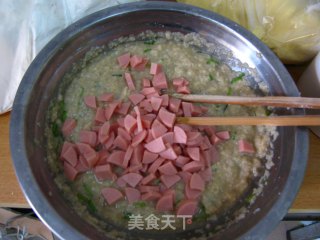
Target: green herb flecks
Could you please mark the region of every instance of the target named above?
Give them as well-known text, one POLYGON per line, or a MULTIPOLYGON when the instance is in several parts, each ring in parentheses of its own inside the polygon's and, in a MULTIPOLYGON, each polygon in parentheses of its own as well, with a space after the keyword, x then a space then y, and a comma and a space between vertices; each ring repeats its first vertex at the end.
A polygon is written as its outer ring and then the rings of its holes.
POLYGON ((218 170, 218 166, 216 165, 212 165, 211 170, 212 168, 212 172, 216 172, 218 170))
POLYGON ((83 193, 78 193, 77 196, 79 200, 82 204, 86 205, 89 212, 95 213, 97 210, 93 201, 93 197, 94 195, 92 191, 88 185, 87 184, 83 184, 83 193))
POLYGON ((242 80, 245 75, 245 73, 240 73, 239 75, 231 80, 231 84, 237 83, 237 82, 242 80))
POLYGON ((80 91, 79 98, 81 99, 83 97, 84 93, 84 87, 80 86, 81 90, 80 91))
POLYGON ((54 137, 58 137, 61 136, 61 133, 59 129, 59 125, 55 122, 54 121, 51 125, 51 130, 54 137))
POLYGON ((144 53, 150 52, 152 49, 150 48, 146 48, 145 50, 144 48, 144 53))
POLYGON ((231 87, 228 87, 227 92, 227 96, 231 96, 233 93, 233 91, 231 87))
POLYGON ((159 180, 161 179, 157 179, 155 180, 154 181, 154 185, 159 185, 161 181, 159 180))
POLYGON ((114 77, 122 77, 122 74, 118 74, 116 73, 111 75, 114 77))
POLYGON ((212 81, 214 80, 214 78, 212 74, 209 74, 209 80, 212 81))
POLYGON ((265 110, 265 114, 266 116, 270 116, 272 113, 272 111, 267 108, 265 110))
POLYGON ((248 204, 250 204, 253 200, 255 197, 256 196, 252 193, 250 194, 246 197, 244 201, 248 204))
POLYGON ((225 113, 229 106, 229 104, 224 104, 222 110, 223 113, 225 113))
POLYGON ((231 138, 234 142, 235 141, 237 136, 237 132, 233 131, 231 133, 231 138))
POLYGON ((218 64, 219 62, 219 61, 211 56, 207 61, 206 63, 209 64, 218 64))
POLYGON ((95 213, 97 210, 94 203, 92 199, 85 195, 80 193, 77 194, 78 199, 82 204, 86 205, 89 212, 95 213))
POLYGON ((66 120, 67 116, 67 112, 65 108, 65 104, 64 100, 62 100, 58 102, 58 113, 57 111, 58 118, 62 121, 60 122, 64 122, 66 120))
POLYGON ((88 185, 84 183, 83 186, 83 188, 85 192, 88 197, 92 198, 93 196, 94 195, 92 190, 88 185))
POLYGON ((144 41, 144 44, 149 45, 154 45, 156 41, 156 39, 152 38, 150 39, 148 39, 144 41))
POLYGON ((136 201, 138 202, 134 202, 133 205, 138 208, 145 208, 146 206, 146 202, 142 201, 136 201))
POLYGON ((194 214, 193 220, 195 221, 199 221, 204 222, 202 221, 207 221, 208 217, 208 213, 207 215, 205 207, 200 201, 199 207, 199 211, 195 216, 194 214))
POLYGON ((129 222, 131 215, 132 217, 132 213, 127 211, 123 211, 122 215, 123 219, 128 220, 129 222))

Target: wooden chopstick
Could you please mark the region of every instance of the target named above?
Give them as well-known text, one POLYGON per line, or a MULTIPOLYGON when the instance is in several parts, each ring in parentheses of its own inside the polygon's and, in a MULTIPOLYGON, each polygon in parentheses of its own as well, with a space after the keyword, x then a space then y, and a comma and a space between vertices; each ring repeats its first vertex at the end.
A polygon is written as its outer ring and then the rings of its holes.
POLYGON ((256 125, 279 126, 320 126, 320 115, 310 115, 300 116, 294 115, 292 116, 280 116, 258 117, 249 117, 251 116, 243 117, 177 117, 176 122, 181 124, 196 125, 225 125, 223 126, 232 125, 256 125))
POLYGON ((205 95, 185 94, 181 94, 173 93, 172 96, 180 99, 184 101, 193 102, 205 103, 226 104, 233 104, 251 106, 269 106, 280 107, 301 108, 305 108, 320 109, 320 98, 291 97, 281 96, 252 97, 234 96, 205 95))

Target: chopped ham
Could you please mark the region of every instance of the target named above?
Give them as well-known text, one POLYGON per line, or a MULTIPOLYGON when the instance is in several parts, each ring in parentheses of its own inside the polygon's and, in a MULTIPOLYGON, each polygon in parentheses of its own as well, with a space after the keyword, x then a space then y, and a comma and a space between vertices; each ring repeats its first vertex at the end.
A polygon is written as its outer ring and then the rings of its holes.
POLYGON ((129 142, 131 141, 131 137, 129 133, 123 128, 119 127, 117 130, 118 136, 122 136, 123 138, 129 142))
POLYGON ((123 177, 119 177, 118 179, 117 177, 116 183, 118 187, 123 188, 127 186, 127 183, 121 178, 123 177))
POLYGON ((78 156, 76 151, 74 147, 73 146, 69 146, 66 150, 62 152, 61 157, 62 159, 66 161, 73 167, 75 167, 77 165, 78 161, 78 156))
POLYGON ((151 103, 149 99, 145 99, 147 100, 143 100, 139 105, 139 107, 143 109, 148 112, 152 112, 153 110, 151 103))
POLYGON ((186 164, 189 162, 190 162, 190 158, 180 155, 181 156, 178 156, 175 162, 175 165, 181 168, 186 164))
POLYGON ((162 103, 163 99, 158 97, 151 97, 150 99, 151 105, 154 111, 159 111, 160 108, 162 103))
POLYGON ((159 192, 160 190, 159 186, 145 186, 141 185, 140 184, 139 189, 142 193, 151 192, 159 192))
POLYGON ((76 120, 72 118, 69 118, 65 120, 62 126, 62 129, 61 130, 64 137, 70 136, 77 124, 76 120))
POLYGON ((110 102, 112 101, 114 97, 113 93, 104 93, 98 97, 98 100, 101 101, 106 102, 110 102))
POLYGON ((124 175, 123 174, 122 178, 124 181, 132 187, 136 187, 140 181, 141 181, 143 177, 140 174, 136 173, 129 173, 124 175))
POLYGON ((157 93, 157 90, 153 87, 145 87, 141 90, 141 94, 145 95, 146 96, 150 95, 151 94, 157 93))
POLYGON ((170 160, 175 160, 177 157, 177 155, 169 143, 167 146, 167 149, 160 153, 160 156, 163 158, 170 160))
POLYGON ((229 131, 219 131, 221 132, 216 132, 215 135, 222 140, 229 140, 230 138, 230 136, 229 131))
POLYGON ((181 172, 178 172, 178 174, 182 179, 186 186, 190 185, 189 184, 190 179, 192 175, 192 173, 183 171, 179 171, 181 172))
POLYGON ((114 146, 122 150, 126 151, 129 145, 128 141, 123 137, 120 135, 118 135, 115 139, 113 143, 114 146))
POLYGON ((63 154, 64 154, 69 147, 74 147, 75 145, 73 143, 66 141, 65 140, 62 146, 60 158, 62 155, 63 154))
POLYGON ((158 74, 162 71, 162 67, 161 64, 151 63, 150 72, 150 74, 154 75, 158 74))
POLYGON ((116 180, 117 176, 112 172, 112 168, 111 168, 110 164, 106 164, 104 165, 100 165, 95 167, 93 171, 95 175, 98 180, 98 181, 111 180, 113 181, 116 180))
POLYGON ((165 159, 160 157, 154 161, 151 165, 148 170, 149 173, 155 173, 165 160, 165 159))
POLYGON ((188 172, 196 172, 202 169, 205 166, 200 162, 196 161, 192 161, 186 164, 182 167, 182 170, 188 172))
POLYGON ((176 214, 178 215, 176 216, 183 215, 193 215, 197 212, 198 202, 195 200, 183 200, 179 205, 176 214))
POLYGON ((165 175, 173 175, 177 174, 177 170, 176 168, 171 161, 169 161, 158 168, 159 172, 165 175))
POLYGON ((190 181, 190 187, 192 190, 196 190, 203 191, 205 187, 205 183, 201 176, 197 173, 195 173, 191 176, 190 181))
POLYGON ((126 115, 126 117, 124 119, 124 123, 125 129, 126 129, 128 133, 132 133, 134 129, 136 126, 137 122, 135 118, 130 115, 126 115))
POLYGON ((187 136, 185 132, 182 128, 178 126, 174 126, 174 143, 186 144, 187 142, 187 136))
POLYGON ((145 148, 149 151, 155 153, 159 153, 165 150, 166 148, 163 141, 162 137, 159 137, 154 140, 146 144, 145 143, 145 148))
POLYGON ((105 110, 105 114, 106 120, 110 120, 115 110, 120 104, 119 102, 113 102, 112 104, 111 102, 105 110))
POLYGON ((189 180, 185 186, 185 190, 184 192, 187 199, 199 199, 201 197, 202 191, 200 190, 191 189, 189 185, 190 179, 189 180))
POLYGON ((130 204, 141 199, 141 195, 140 191, 134 188, 128 187, 127 187, 124 189, 126 197, 129 203, 130 204))
POLYGON ((120 106, 117 107, 115 111, 117 113, 122 115, 126 115, 128 112, 131 105, 131 103, 129 102, 124 102, 126 103, 121 103, 120 106))
POLYGON ((157 211, 160 212, 172 211, 173 209, 173 196, 171 194, 168 194, 164 195, 157 201, 156 208, 157 211))
POLYGON ((100 128, 98 134, 98 141, 101 143, 105 143, 109 137, 110 129, 110 124, 109 122, 105 122, 100 128))
POLYGON ((252 144, 248 142, 245 140, 239 140, 238 142, 239 152, 244 153, 254 153, 255 151, 255 150, 252 144))
POLYGON ((67 162, 64 162, 63 168, 64 166, 64 171, 65 175, 69 180, 74 181, 78 174, 78 171, 71 165, 67 162))
POLYGON ((96 164, 99 159, 99 155, 98 154, 90 145, 83 143, 78 143, 76 144, 79 151, 85 159, 89 167, 92 168, 96 164))
POLYGON ((190 94, 191 92, 188 86, 179 86, 178 88, 177 86, 176 92, 179 93, 186 94, 190 94))
POLYGON ((160 179, 164 185, 168 188, 170 188, 180 181, 181 179, 182 178, 178 175, 161 175, 160 179))
POLYGON ((167 80, 164 72, 161 72, 153 76, 153 82, 152 82, 154 87, 158 89, 164 89, 168 88, 167 80))
POLYGON ((117 151, 113 151, 110 155, 107 160, 107 162, 115 165, 121 167, 123 167, 123 164, 125 153, 124 151, 116 150, 117 151))
POLYGON ((162 137, 165 144, 173 144, 174 142, 174 133, 172 132, 168 132, 164 134, 163 133, 162 137))
POLYGON ((96 132, 92 131, 85 130, 81 130, 79 134, 79 142, 85 143, 91 145, 89 146, 95 147, 97 143, 97 136, 96 132))
POLYGON ((172 80, 173 82, 173 86, 177 88, 178 87, 183 86, 187 86, 189 85, 189 81, 182 77, 178 77, 180 78, 176 78, 172 80))
POLYGON ((117 189, 116 188, 106 187, 101 190, 101 193, 102 195, 109 205, 111 205, 117 202, 123 198, 123 194, 117 189))
POLYGON ((156 175, 154 173, 150 173, 150 174, 142 179, 141 183, 142 185, 146 185, 150 183, 151 182, 156 179, 156 175))
POLYGON ((142 163, 147 164, 153 163, 158 157, 159 155, 157 153, 153 153, 146 150, 145 149, 143 156, 142 163))
POLYGON ((129 66, 130 60, 130 53, 125 53, 127 54, 124 54, 118 57, 117 60, 120 66, 120 67, 127 68, 129 66))
POLYGON ((169 105, 169 95, 167 94, 163 94, 162 96, 161 94, 162 102, 161 106, 166 107, 170 106, 169 105))
POLYGON ((115 137, 115 133, 113 132, 111 132, 108 138, 103 144, 104 148, 108 150, 110 149, 113 144, 115 137))
POLYGON ((131 161, 130 160, 131 165, 141 165, 143 154, 144 148, 142 144, 139 144, 135 147, 134 148, 133 155, 131 161))
POLYGON ((186 150, 190 158, 196 161, 200 161, 200 149, 197 147, 187 147, 186 150))
POLYGON ((123 162, 122 164, 123 168, 127 168, 129 164, 129 162, 132 156, 133 152, 133 150, 134 150, 132 146, 128 146, 128 147, 125 153, 123 162))
POLYGON ((144 58, 143 58, 142 62, 137 65, 134 67, 133 68, 134 70, 139 71, 144 71, 147 64, 148 63, 148 59, 144 58))
POLYGON ((143 194, 142 193, 141 199, 147 201, 151 201, 159 199, 162 195, 158 192, 154 192, 150 191, 151 192, 147 192, 143 194))
POLYGON ((145 78, 143 78, 142 81, 142 85, 144 88, 149 87, 151 87, 151 81, 149 79, 145 78))
POLYGON ((171 97, 169 101, 169 109, 171 112, 178 113, 179 109, 181 105, 181 100, 176 98, 171 97))
POLYGON ((110 155, 110 154, 107 150, 103 149, 102 149, 98 152, 99 158, 99 159, 97 163, 97 165, 103 165, 107 163, 107 159, 110 155))
POLYGON ((101 124, 105 122, 106 121, 105 114, 105 110, 103 108, 99 107, 98 107, 96 111, 95 118, 95 122, 99 124, 101 124))
POLYGON ((143 57, 137 55, 133 55, 130 59, 130 64, 132 68, 136 67, 137 66, 143 62, 143 57))
POLYGON ((133 93, 135 94, 131 94, 129 97, 129 98, 134 105, 136 105, 142 101, 145 97, 144 95, 137 93, 133 93))
POLYGON ((192 112, 191 114, 192 110, 191 111, 192 107, 192 104, 188 102, 182 102, 182 107, 184 116, 186 117, 190 117, 192 116, 192 112))
POLYGON ((147 135, 147 131, 145 130, 143 130, 140 132, 135 136, 134 137, 132 140, 132 147, 136 147, 139 144, 145 139, 147 135))
POLYGON ((166 110, 165 108, 161 107, 161 108, 158 115, 163 124, 170 128, 172 128, 174 124, 176 117, 176 115, 166 110))
POLYGON ((155 139, 162 136, 168 131, 166 127, 156 119, 153 123, 151 129, 151 133, 154 139, 155 139))
POLYGON ((126 72, 124 75, 125 79, 129 89, 131 90, 135 90, 135 87, 132 76, 131 75, 131 74, 126 72))
POLYGON ((84 99, 85 104, 89 107, 95 109, 97 108, 96 99, 96 97, 92 95, 88 95, 90 96, 85 96, 84 99))

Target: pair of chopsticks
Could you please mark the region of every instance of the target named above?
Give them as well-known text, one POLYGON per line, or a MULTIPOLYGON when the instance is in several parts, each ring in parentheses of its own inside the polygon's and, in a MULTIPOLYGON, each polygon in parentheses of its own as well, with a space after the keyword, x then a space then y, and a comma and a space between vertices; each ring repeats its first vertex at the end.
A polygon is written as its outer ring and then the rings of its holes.
MULTIPOLYGON (((257 97, 224 96, 208 95, 197 95, 191 94, 187 95, 181 94, 172 94, 172 96, 188 102, 192 102, 216 104, 233 104, 247 106, 269 106, 278 107, 299 108, 320 109, 320 98, 290 97, 277 96, 257 97)), ((245 117, 177 117, 177 123, 180 123, 192 125, 257 125, 280 126, 320 126, 320 115, 290 115, 288 116, 279 116, 257 117, 253 117, 249 116, 245 117)))

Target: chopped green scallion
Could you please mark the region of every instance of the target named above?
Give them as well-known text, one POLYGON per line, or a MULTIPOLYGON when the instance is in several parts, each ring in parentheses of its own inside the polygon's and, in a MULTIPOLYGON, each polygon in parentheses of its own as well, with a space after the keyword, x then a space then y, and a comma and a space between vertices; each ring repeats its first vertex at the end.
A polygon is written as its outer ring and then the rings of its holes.
POLYGON ((206 63, 209 64, 213 64, 211 63, 218 64, 219 62, 219 61, 211 56, 207 61, 206 63))
POLYGON ((117 77, 122 77, 122 74, 112 74, 112 76, 117 77))
POLYGON ((241 80, 242 80, 245 75, 245 73, 240 73, 239 75, 231 80, 231 84, 233 84, 241 80))

